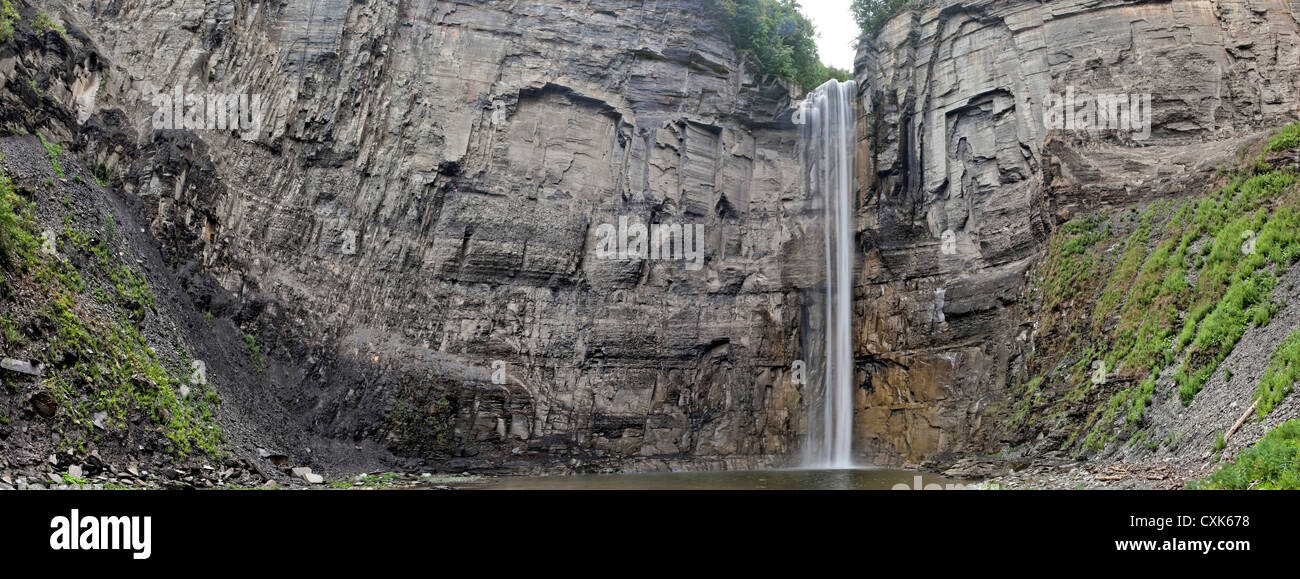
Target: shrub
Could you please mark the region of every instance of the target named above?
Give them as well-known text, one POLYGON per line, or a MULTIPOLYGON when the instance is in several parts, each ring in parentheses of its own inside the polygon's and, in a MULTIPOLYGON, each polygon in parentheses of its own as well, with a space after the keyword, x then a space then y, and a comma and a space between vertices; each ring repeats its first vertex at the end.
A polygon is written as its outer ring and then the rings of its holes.
POLYGON ((243 338, 247 352, 254 367, 254 371, 258 373, 266 372, 267 364, 267 360, 256 339, 252 334, 244 333, 243 338))
POLYGON ((1300 420, 1291 420, 1280 425, 1268 433, 1253 447, 1241 453, 1234 464, 1225 465, 1211 475, 1187 485, 1193 489, 1231 489, 1236 490, 1259 489, 1300 489, 1300 420))
POLYGON ((9 0, 0 0, 0 43, 7 43, 12 42, 15 31, 20 19, 20 15, 9 0))
POLYGON ((66 37, 66 30, 62 25, 53 21, 49 15, 43 12, 38 12, 34 23, 33 28, 38 34, 42 34, 48 31, 54 31, 66 37))
POLYGON ((914 0, 853 0, 851 8, 864 35, 873 36, 891 18, 899 13, 914 0))
POLYGON ((1271 138, 1265 149, 1266 152, 1279 152, 1295 148, 1300 145, 1300 123, 1293 123, 1283 128, 1278 134, 1271 138))
POLYGON ((23 211, 27 204, 17 195, 13 186, 5 173, 0 168, 0 266, 6 269, 22 268, 31 259, 38 244, 30 216, 23 211))
POLYGON ((725 16, 735 47, 740 50, 752 50, 766 72, 794 80, 807 89, 815 88, 832 78, 843 81, 852 77, 847 71, 827 67, 821 63, 815 43, 816 32, 812 23, 799 12, 799 3, 793 0, 715 0, 725 16))

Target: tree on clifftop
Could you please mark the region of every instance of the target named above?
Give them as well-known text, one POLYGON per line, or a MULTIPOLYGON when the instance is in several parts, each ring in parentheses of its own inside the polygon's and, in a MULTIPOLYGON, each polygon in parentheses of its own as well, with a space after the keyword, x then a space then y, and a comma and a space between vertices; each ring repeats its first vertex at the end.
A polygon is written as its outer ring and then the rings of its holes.
POLYGON ((874 35, 891 18, 913 2, 913 0, 853 0, 851 8, 864 35, 874 35))
POLYGON ((753 51, 766 72, 794 80, 807 89, 812 89, 832 78, 844 81, 852 77, 848 71, 827 67, 821 63, 815 41, 816 31, 813 23, 800 13, 800 4, 794 0, 715 0, 726 16, 733 41, 737 49, 753 51))

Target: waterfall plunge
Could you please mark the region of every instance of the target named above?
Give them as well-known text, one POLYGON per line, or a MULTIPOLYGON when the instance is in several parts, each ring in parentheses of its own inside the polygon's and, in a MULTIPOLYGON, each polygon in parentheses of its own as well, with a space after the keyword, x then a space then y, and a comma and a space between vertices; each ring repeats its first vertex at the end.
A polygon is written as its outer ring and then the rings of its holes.
POLYGON ((855 81, 841 82, 830 80, 810 94, 799 110, 803 124, 804 161, 810 195, 824 204, 827 279, 825 296, 823 392, 819 400, 809 406, 809 431, 805 460, 807 466, 819 468, 847 468, 852 466, 853 376, 853 359, 851 329, 853 254, 853 205, 854 185, 853 166, 856 129, 854 106, 857 91, 855 81))

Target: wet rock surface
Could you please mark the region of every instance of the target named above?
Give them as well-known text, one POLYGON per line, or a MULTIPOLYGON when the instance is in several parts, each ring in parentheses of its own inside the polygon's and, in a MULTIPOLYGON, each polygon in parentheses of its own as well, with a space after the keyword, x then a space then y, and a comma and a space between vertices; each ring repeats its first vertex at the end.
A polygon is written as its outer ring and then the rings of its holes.
POLYGON ((798 339, 803 294, 820 276, 818 212, 805 197, 790 106, 800 92, 784 81, 761 74, 752 58, 736 55, 718 17, 700 1, 587 3, 448 2, 378 3, 294 1, 277 5, 211 2, 188 5, 144 0, 107 4, 32 3, 63 21, 69 34, 32 38, 14 78, 34 77, 47 100, 38 108, 60 121, 46 133, 70 144, 68 152, 112 169, 111 190, 134 206, 179 294, 208 319, 228 365, 208 369, 223 398, 223 424, 246 450, 270 440, 297 464, 330 465, 341 470, 581 467, 622 461, 753 460, 793 454, 803 418, 803 390, 790 380, 790 364, 803 357, 798 339), (154 130, 155 97, 179 88, 191 95, 259 95, 262 114, 258 131, 154 130), (698 225, 705 231, 702 261, 595 259, 598 227, 632 222, 698 225), (38 62, 65 74, 42 75, 38 62))
MULTIPOLYGON (((859 54, 857 80, 862 92, 859 157, 861 270, 856 292, 858 377, 856 441, 879 464, 950 464, 962 456, 994 452, 1021 441, 1004 433, 1005 408, 1040 339, 1035 321, 1042 296, 1034 292, 1033 267, 1043 259, 1050 235, 1065 221, 1093 211, 1114 213, 1155 200, 1208 193, 1217 167, 1236 165, 1238 152, 1296 117, 1300 109, 1300 25, 1294 2, 983 1, 941 0, 895 17, 859 54), (1149 139, 1134 130, 1057 130, 1046 126, 1045 107, 1071 89, 1080 94, 1152 95, 1149 139)), ((1245 399, 1244 394, 1198 405, 1191 413, 1200 415, 1245 399)), ((1243 342, 1237 352, 1265 352, 1265 343, 1243 342)), ((1230 424, 1216 419, 1214 428, 1225 431, 1230 424)), ((1197 425, 1198 439, 1212 427, 1197 425)))
MULTIPOLYGON (((800 92, 734 52, 719 20, 698 2, 363 2, 295 0, 278 4, 125 0, 106 4, 35 1, 24 5, 25 22, 39 8, 61 19, 67 33, 21 30, 0 52, 0 120, 13 134, 0 141, 6 171, 36 200, 42 224, 59 224, 66 196, 86 223, 111 213, 126 233, 122 258, 139 266, 160 300, 131 319, 149 340, 200 356, 223 403, 216 415, 235 461, 174 461, 159 438, 136 431, 61 459, 53 425, 68 414, 28 383, 4 402, 17 419, 0 427, 3 485, 56 487, 81 478, 107 486, 318 486, 338 481, 320 473, 403 470, 489 474, 779 467, 797 456, 810 388, 791 382, 791 363, 811 356, 801 340, 822 266, 821 208, 805 194, 790 106, 800 92), (705 254, 698 270, 684 261, 597 260, 598 228, 630 221, 703 225, 705 254), (154 130, 155 96, 180 87, 192 94, 258 95, 262 114, 257 131, 154 130), (63 161, 83 182, 54 175, 35 132, 67 146, 63 161)), ((1124 448, 1090 465, 1051 453, 1035 433, 1007 433, 1001 424, 1012 387, 1043 340, 1033 277, 1052 232, 1073 216, 1203 193, 1216 169, 1300 112, 1300 42, 1295 2, 1007 1, 941 0, 894 19, 859 56, 860 115, 855 438, 859 454, 880 464, 950 466, 954 476, 1005 480, 1009 486, 1175 486, 1210 467, 1212 436, 1234 422, 1295 308, 1280 312, 1278 326, 1249 332, 1227 362, 1237 378, 1215 377, 1189 410, 1164 402, 1150 410, 1153 428, 1186 436, 1153 456, 1124 448), (1069 89, 1152 95, 1151 133, 1048 130, 1042 108, 1069 89), (1008 457, 957 462, 1012 447, 1008 457)), ((1298 410, 1291 403, 1228 440, 1228 456, 1298 410)), ((90 414, 92 432, 111 430, 106 416, 90 414)), ((25 362, 37 354, 19 350, 4 355, 25 362)))

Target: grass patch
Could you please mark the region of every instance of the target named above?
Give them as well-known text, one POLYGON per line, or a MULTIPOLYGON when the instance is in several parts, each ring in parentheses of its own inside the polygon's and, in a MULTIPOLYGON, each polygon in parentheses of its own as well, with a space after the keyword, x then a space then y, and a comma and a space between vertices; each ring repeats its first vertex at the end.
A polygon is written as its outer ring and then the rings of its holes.
POLYGON ((37 12, 35 20, 33 24, 33 28, 39 35, 49 31, 55 31, 61 36, 66 37, 66 31, 63 25, 54 21, 49 15, 44 12, 37 12))
POLYGON ((59 400, 84 440, 92 437, 92 414, 102 412, 107 415, 107 428, 127 429, 130 410, 135 409, 155 424, 168 440, 175 455, 182 456, 197 452, 217 457, 223 436, 215 424, 214 411, 220 400, 206 385, 191 385, 199 389, 199 394, 180 399, 179 390, 188 381, 184 371, 178 368, 169 370, 162 359, 151 349, 142 334, 129 321, 121 320, 104 325, 85 323, 69 296, 60 296, 49 315, 57 330, 56 340, 52 340, 48 360, 54 367, 64 366, 67 370, 46 381, 46 388, 59 400), (76 385, 92 386, 87 392, 76 385))
POLYGON ((247 352, 256 372, 261 373, 265 372, 267 368, 267 359, 255 337, 247 333, 243 333, 243 339, 247 352))
POLYGON ((80 477, 75 477, 66 472, 61 474, 64 484, 71 486, 78 486, 91 484, 88 479, 80 477))
POLYGON ((1096 277, 1097 261, 1087 250, 1109 235, 1109 226, 1102 228, 1107 219, 1104 215, 1098 213, 1073 220, 1063 225, 1051 241, 1040 287, 1045 295, 1045 308, 1050 311, 1057 309, 1087 291, 1096 277))
POLYGON ((51 142, 46 140, 42 133, 37 132, 37 135, 46 151, 52 166, 55 172, 60 178, 64 178, 64 172, 59 159, 63 148, 61 144, 51 142))
MULTIPOLYGON (((1188 344, 1187 355, 1175 376, 1181 401, 1188 405, 1251 325, 1260 326, 1267 324, 1279 307, 1271 301, 1270 295, 1277 282, 1271 267, 1284 268, 1300 257, 1300 214, 1288 207, 1279 207, 1270 217, 1262 209, 1231 221, 1217 232, 1201 280, 1224 288, 1222 296, 1212 304, 1206 300, 1194 311, 1198 316, 1205 311, 1203 320, 1192 333, 1190 323, 1180 335, 1179 345, 1188 344), (1248 255, 1242 255, 1242 239, 1253 227, 1259 227, 1256 251, 1248 255), (1227 283, 1218 282, 1226 273, 1227 283)), ((1205 294, 1212 295, 1217 287, 1210 286, 1205 294)), ((1288 174, 1285 184, 1289 187, 1293 181, 1288 174)))
MULTIPOLYGON (((1034 360, 1025 372, 1045 378, 1035 389, 1035 398, 1048 398, 1048 416, 1084 413, 1088 419, 1060 425, 1067 437, 1062 449, 1100 451, 1127 433, 1138 433, 1161 376, 1170 367, 1180 401, 1188 405, 1252 326, 1266 326, 1285 304, 1272 301, 1279 277, 1300 257, 1300 196, 1294 171, 1260 162, 1220 174, 1230 180, 1214 192, 1192 200, 1155 202, 1139 216, 1135 209, 1109 220, 1099 215, 1088 215, 1061 226, 1053 235, 1038 274, 1042 306, 1038 320, 1040 351, 1065 353, 1034 360), (1108 379, 1098 384, 1087 379, 1089 363, 1105 361, 1108 379), (1110 234, 1111 226, 1133 224, 1119 252, 1110 234)), ((1278 401, 1296 377, 1287 360, 1296 353, 1280 352, 1277 368, 1258 394, 1278 401)), ((1300 146, 1300 123, 1283 129, 1272 140, 1276 147, 1300 146)), ((1023 400, 1008 407, 1006 425, 1015 428, 1026 415, 1023 400)))
POLYGON ((1256 397, 1258 402, 1257 411, 1258 418, 1263 419, 1290 393, 1296 380, 1300 379, 1300 329, 1291 334, 1274 352, 1264 375, 1257 386, 1256 397))
POLYGON ((20 21, 20 16, 13 4, 8 0, 0 0, 0 44, 7 44, 13 41, 14 34, 20 21))
POLYGON ((1188 485, 1190 489, 1273 490, 1291 490, 1300 489, 1300 420, 1290 420, 1280 425, 1265 435, 1255 446, 1242 452, 1234 463, 1222 466, 1213 474, 1188 485))
POLYGON ((1293 123, 1283 128, 1278 134, 1271 138, 1264 150, 1266 152, 1279 152, 1289 150, 1300 146, 1300 123, 1293 123))
POLYGON ((15 187, 2 169, 0 169, 0 267, 9 272, 19 273, 26 270, 34 259, 35 251, 39 244, 35 232, 35 217, 29 204, 18 195, 15 187))
MULTIPOLYGON (((196 453, 218 456, 223 435, 215 423, 214 411, 221 399, 206 385, 190 385, 191 395, 182 399, 178 392, 187 384, 189 370, 180 362, 166 360, 154 351, 137 325, 141 308, 153 304, 153 295, 144 276, 118 261, 116 223, 106 216, 97 243, 71 225, 71 215, 65 216, 61 242, 71 251, 82 251, 94 259, 60 259, 37 253, 37 221, 15 192, 0 170, 0 259, 4 266, 4 287, 23 285, 39 299, 30 315, 40 318, 36 325, 48 329, 38 360, 48 368, 40 385, 59 401, 59 413, 51 426, 59 441, 60 449, 73 448, 82 450, 97 436, 95 421, 111 432, 135 428, 127 423, 134 411, 167 440, 167 448, 178 457, 196 453), (113 313, 101 314, 105 307, 85 308, 79 301, 93 289, 94 293, 109 298, 102 288, 116 288, 116 299, 98 300, 113 313), (80 271, 74 263, 90 263, 88 270, 80 271)), ((17 322, 8 317, 0 317, 0 331, 7 346, 22 338, 17 322)), ((8 301, 13 294, 5 293, 0 298, 8 301)))

